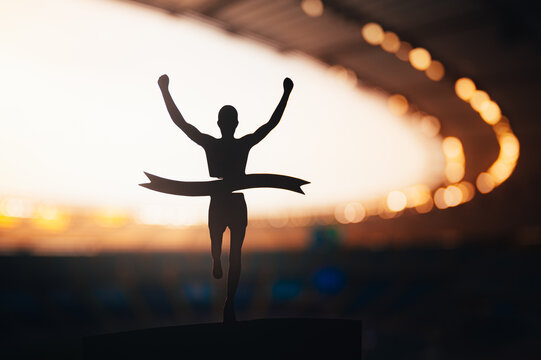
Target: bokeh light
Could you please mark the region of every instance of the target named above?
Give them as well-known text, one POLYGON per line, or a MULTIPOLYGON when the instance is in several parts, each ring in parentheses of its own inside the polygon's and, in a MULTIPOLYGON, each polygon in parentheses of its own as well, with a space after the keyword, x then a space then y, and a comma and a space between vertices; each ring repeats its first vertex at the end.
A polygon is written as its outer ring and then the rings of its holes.
POLYGON ((344 67, 340 65, 334 65, 330 67, 329 66, 329 71, 335 76, 340 79, 340 80, 345 82, 351 86, 355 86, 357 83, 358 79, 356 73, 352 70, 344 67))
POLYGON ((360 222, 364 219, 366 215, 366 211, 364 207, 360 203, 354 202, 346 205, 344 212, 344 215, 347 221, 351 223, 356 223, 360 222))
POLYGON ((303 0, 301 3, 301 7, 305 14, 311 17, 318 17, 322 15, 324 10, 324 6, 321 0, 303 0))
POLYGON ((447 158, 453 159, 460 158, 462 153, 463 153, 462 143, 461 142, 458 138, 454 137, 447 137, 442 141, 442 146, 444 153, 447 158))
POLYGON ((447 202, 445 200, 445 188, 439 188, 435 191, 434 196, 434 202, 435 206, 439 209, 446 209, 448 206, 447 202))
POLYGON ((495 124, 500 120, 501 116, 501 111, 498 105, 493 101, 486 101, 481 105, 480 109, 480 112, 481 116, 485 122, 491 125, 495 124))
POLYGON ((362 29, 362 35, 366 42, 372 45, 378 45, 382 43, 384 39, 384 33, 382 28, 379 24, 372 22, 365 24, 362 29))
POLYGON ((423 48, 415 48, 409 52, 409 60, 411 64, 415 69, 420 70, 424 70, 428 69, 431 63, 431 56, 429 52, 425 49, 423 48))
POLYGON ((432 199, 433 198, 429 198, 428 201, 423 204, 416 206, 415 209, 419 214, 424 214, 429 212, 433 209, 434 203, 432 199))
POLYGON ((395 33, 388 31, 384 33, 384 37, 382 42, 381 45, 382 49, 390 53, 395 53, 400 49, 401 43, 399 38, 395 33))
POLYGON ((476 88, 475 84, 471 79, 467 78, 461 78, 456 81, 455 86, 455 91, 458 97, 464 101, 468 101, 472 97, 476 90, 476 88))
POLYGON ((398 94, 394 94, 389 97, 387 103, 390 111, 395 115, 399 116, 403 116, 408 110, 409 105, 407 99, 402 95, 398 94))
POLYGON ((397 58, 403 61, 409 61, 409 55, 412 49, 412 47, 410 43, 403 41, 400 44, 399 50, 396 53, 397 58))
POLYGON ((476 90, 473 94, 470 100, 470 103, 473 109, 477 111, 480 111, 485 102, 491 101, 488 95, 485 91, 480 90, 476 90))
POLYGON ((465 173, 465 169, 463 164, 458 162, 448 162, 450 163, 446 164, 445 171, 445 175, 449 182, 451 183, 455 183, 459 181, 464 177, 465 173))
POLYGON ((420 124, 420 128, 423 133, 428 137, 432 137, 436 136, 439 132, 441 127, 440 121, 434 116, 428 115, 426 115, 421 117, 420 124))
POLYGON ((478 175, 478 176, 476 180, 476 185, 479 191, 480 192, 484 194, 488 193, 492 191, 496 185, 496 184, 493 177, 488 173, 484 172, 483 172, 478 175))
POLYGON ((398 212, 403 210, 406 206, 407 204, 407 200, 406 196, 403 192, 396 190, 394 190, 389 193, 387 197, 387 205, 388 209, 394 212, 398 212))
POLYGON ((423 184, 416 184, 416 185, 409 187, 404 190, 407 200, 407 207, 409 208, 418 206, 423 204, 427 202, 431 199, 430 189, 427 185, 423 184))
POLYGON ((513 134, 509 133, 505 133, 498 138, 500 146, 500 157, 504 162, 513 163, 517 161, 519 156, 520 148, 519 142, 517 138, 513 134))
POLYGON ((444 200, 446 204, 448 207, 452 207, 456 206, 460 204, 462 200, 462 196, 463 196, 461 191, 457 186, 451 185, 446 188, 444 192, 444 200))
POLYGON ((439 61, 432 61, 430 65, 425 71, 426 76, 430 79, 434 81, 439 81, 443 78, 445 74, 445 70, 443 64, 439 61))
POLYGON ((475 187, 471 183, 467 181, 463 181, 458 184, 457 185, 460 190, 462 193, 462 201, 465 202, 472 200, 475 194, 475 187))

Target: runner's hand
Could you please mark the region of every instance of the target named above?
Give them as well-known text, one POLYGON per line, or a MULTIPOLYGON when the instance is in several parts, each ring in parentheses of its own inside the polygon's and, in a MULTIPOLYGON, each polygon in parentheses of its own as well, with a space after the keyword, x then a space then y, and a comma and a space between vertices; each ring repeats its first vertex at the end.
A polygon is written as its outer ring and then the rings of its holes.
POLYGON ((165 74, 161 76, 160 77, 158 81, 159 86, 163 89, 164 88, 168 88, 169 83, 169 79, 168 75, 165 74))
POLYGON ((283 82, 284 92, 290 93, 292 91, 293 87, 293 83, 291 79, 286 77, 283 82))

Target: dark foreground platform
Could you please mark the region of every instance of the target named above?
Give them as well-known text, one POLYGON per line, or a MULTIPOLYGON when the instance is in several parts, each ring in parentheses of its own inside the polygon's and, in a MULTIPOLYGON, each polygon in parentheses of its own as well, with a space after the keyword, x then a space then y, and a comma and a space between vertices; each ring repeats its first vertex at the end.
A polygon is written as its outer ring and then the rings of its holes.
POLYGON ((267 319, 241 322, 230 325, 218 323, 191 325, 150 329, 90 337, 83 339, 84 359, 251 359, 255 360, 260 359, 361 359, 361 322, 350 320, 312 319, 267 319))

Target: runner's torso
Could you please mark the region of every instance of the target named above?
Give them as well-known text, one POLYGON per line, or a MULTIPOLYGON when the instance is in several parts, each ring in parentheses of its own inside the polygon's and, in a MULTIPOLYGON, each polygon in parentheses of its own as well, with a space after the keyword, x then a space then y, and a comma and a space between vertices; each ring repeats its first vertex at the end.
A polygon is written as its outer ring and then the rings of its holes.
POLYGON ((229 179, 244 175, 248 156, 251 147, 248 142, 241 138, 242 139, 213 139, 204 145, 210 177, 213 177, 225 179, 229 179))

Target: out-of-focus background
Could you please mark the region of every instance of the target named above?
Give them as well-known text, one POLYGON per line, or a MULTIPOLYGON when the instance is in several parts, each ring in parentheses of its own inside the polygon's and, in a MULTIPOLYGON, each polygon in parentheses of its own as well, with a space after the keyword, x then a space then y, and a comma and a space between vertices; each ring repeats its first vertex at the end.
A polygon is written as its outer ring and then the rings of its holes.
MULTIPOLYGON (((178 180, 209 180, 204 152, 176 128, 167 114, 156 81, 163 72, 170 76, 172 95, 186 119, 202 131, 218 137, 217 114, 221 106, 232 103, 239 112, 238 137, 253 131, 268 120, 281 96, 283 77, 290 76, 296 84, 280 125, 250 153, 247 171, 279 173, 307 179, 306 196, 270 189, 246 190, 250 221, 244 246, 243 269, 238 295, 239 320, 269 317, 333 317, 363 320, 363 355, 367 359, 476 359, 539 358, 541 227, 540 223, 538 85, 541 80, 539 8, 525 1, 278 0, 79 0, 21 1, 0 3, 0 328, 4 355, 75 356, 82 336, 166 325, 219 321, 226 283, 212 279, 206 214, 209 198, 181 198, 153 192, 136 185, 145 181, 143 171, 178 180)), ((227 233, 223 255, 227 258, 227 233)))

